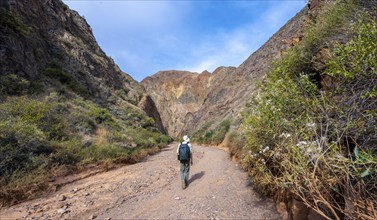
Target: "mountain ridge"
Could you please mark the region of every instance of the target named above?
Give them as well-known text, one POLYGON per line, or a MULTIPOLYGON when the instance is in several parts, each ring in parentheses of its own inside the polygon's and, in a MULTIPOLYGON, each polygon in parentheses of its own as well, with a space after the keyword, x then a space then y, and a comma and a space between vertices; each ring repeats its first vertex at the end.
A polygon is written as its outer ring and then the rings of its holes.
POLYGON ((237 67, 218 67, 213 73, 205 72, 202 77, 198 82, 193 81, 191 86, 183 83, 188 83, 187 78, 194 77, 196 73, 192 73, 185 71, 161 71, 141 81, 142 84, 155 102, 163 123, 169 134, 176 137, 180 137, 184 134, 192 134, 210 122, 215 129, 221 122, 230 118, 237 118, 241 113, 255 86, 256 82, 262 79, 273 61, 281 57, 283 53, 302 39, 302 29, 308 14, 308 9, 305 7, 292 18, 271 37, 260 48, 254 52, 242 63, 237 67), (180 92, 186 95, 186 100, 174 99, 168 100, 164 98, 172 95, 167 87, 162 86, 157 89, 158 85, 174 85, 174 87, 184 89, 180 92), (200 97, 201 104, 196 103, 195 108, 185 103, 189 99, 195 100, 195 95, 200 97), (197 89, 196 93, 185 91, 192 87, 197 89), (204 85, 201 80, 208 82, 204 85), (173 107, 180 104, 180 108, 173 107), (169 81, 169 77, 174 78, 169 81))

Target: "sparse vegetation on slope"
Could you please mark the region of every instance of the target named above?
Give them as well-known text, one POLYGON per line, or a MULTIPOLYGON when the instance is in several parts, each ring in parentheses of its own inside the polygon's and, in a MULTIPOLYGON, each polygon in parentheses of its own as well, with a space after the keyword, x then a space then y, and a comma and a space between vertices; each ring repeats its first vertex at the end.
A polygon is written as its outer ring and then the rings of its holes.
POLYGON ((305 37, 301 43, 292 49, 277 63, 260 86, 258 91, 248 108, 248 113, 245 119, 244 128, 248 142, 247 153, 243 163, 262 193, 273 196, 280 202, 291 196, 302 202, 326 219, 341 219, 346 216, 355 219, 376 219, 377 189, 376 183, 377 171, 377 113, 376 91, 377 75, 377 24, 375 19, 367 15, 357 15, 359 5, 346 1, 328 6, 323 15, 307 29, 305 37), (320 53, 325 54, 321 59, 317 59, 320 53))
POLYGON ((99 106, 92 102, 78 97, 74 99, 68 99, 54 94, 38 100, 25 96, 8 97, 4 102, 0 103, 0 176, 0 180, 2 204, 26 198, 28 190, 35 190, 35 186, 42 187, 43 183, 53 170, 61 166, 71 166, 72 170, 77 170, 84 165, 92 163, 111 162, 132 163, 170 142, 170 137, 162 134, 154 127, 153 119, 148 117, 135 107, 129 106, 128 108, 118 109, 116 114, 112 113, 107 109, 99 106))
POLYGON ((218 124, 217 125, 212 122, 210 122, 201 127, 198 131, 194 132, 192 136, 192 141, 201 144, 219 145, 219 144, 223 142, 225 136, 229 130, 231 125, 231 120, 229 119, 225 119, 225 120, 218 124))
POLYGON ((38 0, 28 1, 7 1, 0 3, 0 27, 1 25, 0 46, 2 51, 0 55, 0 206, 7 206, 36 195, 41 191, 46 189, 46 181, 84 169, 89 165, 98 164, 105 169, 113 167, 115 163, 133 163, 164 146, 172 139, 157 128, 154 120, 146 115, 159 116, 158 112, 152 112, 155 107, 153 102, 148 102, 141 106, 137 106, 146 95, 144 89, 128 75, 120 70, 111 58, 107 57, 98 45, 88 24, 77 12, 71 10, 61 1, 48 1, 43 3, 38 0), (153 109, 148 114, 144 109, 153 109))

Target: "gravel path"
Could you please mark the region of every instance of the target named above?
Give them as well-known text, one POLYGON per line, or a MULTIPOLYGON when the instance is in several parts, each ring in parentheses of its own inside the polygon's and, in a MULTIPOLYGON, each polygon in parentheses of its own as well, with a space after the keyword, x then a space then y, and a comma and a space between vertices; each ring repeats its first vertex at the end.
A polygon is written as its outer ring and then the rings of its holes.
POLYGON ((269 200, 259 197, 250 186, 247 175, 234 163, 230 161, 227 152, 215 148, 198 146, 194 145, 194 164, 191 168, 189 186, 185 190, 181 189, 179 174, 179 162, 176 157, 176 143, 159 153, 137 164, 122 167, 108 172, 97 174, 63 186, 56 192, 37 199, 8 208, 0 210, 0 219, 81 219, 259 219, 280 219, 274 204, 269 200))

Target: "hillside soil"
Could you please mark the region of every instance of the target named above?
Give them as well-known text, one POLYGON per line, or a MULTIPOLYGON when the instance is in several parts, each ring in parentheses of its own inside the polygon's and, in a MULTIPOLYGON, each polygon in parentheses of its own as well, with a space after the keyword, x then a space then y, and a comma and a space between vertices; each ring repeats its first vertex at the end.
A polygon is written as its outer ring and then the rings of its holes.
POLYGON ((106 172, 93 175, 67 184, 61 187, 55 192, 33 200, 11 207, 0 209, 0 219, 137 219, 221 219, 280 219, 273 202, 258 195, 253 189, 247 174, 243 172, 239 166, 230 160, 227 152, 219 149, 194 145, 194 165, 191 167, 189 185, 184 191, 181 187, 179 172, 179 162, 176 155, 177 144, 172 144, 161 152, 153 156, 148 157, 145 161, 106 172))

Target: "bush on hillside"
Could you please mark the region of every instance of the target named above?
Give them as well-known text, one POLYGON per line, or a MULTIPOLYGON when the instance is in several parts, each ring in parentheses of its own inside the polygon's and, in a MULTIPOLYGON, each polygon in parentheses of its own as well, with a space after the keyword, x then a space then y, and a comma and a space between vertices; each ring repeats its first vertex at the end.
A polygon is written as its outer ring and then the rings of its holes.
POLYGON ((238 161, 243 158, 245 154, 246 138, 241 129, 239 129, 237 130, 228 132, 225 137, 223 142, 222 143, 225 148, 229 149, 230 156, 237 161, 238 161))
POLYGON ((210 122, 204 125, 192 135, 192 141, 201 144, 210 144, 217 145, 221 144, 230 128, 231 123, 231 119, 225 119, 225 120, 218 124, 213 128, 213 122, 210 122))
POLYGON ((83 165, 91 163, 100 163, 104 161, 118 163, 129 163, 138 161, 149 153, 155 152, 160 148, 171 142, 171 137, 162 134, 157 130, 153 130, 152 119, 131 107, 127 107, 119 110, 119 115, 114 115, 108 110, 90 101, 79 98, 70 100, 53 93, 41 100, 33 99, 27 96, 9 97, 0 104, 0 199, 0 206, 24 199, 29 195, 25 192, 40 186, 46 180, 50 172, 61 166, 71 166, 71 169, 77 169, 83 165), (127 116, 132 111, 132 117, 127 116))
POLYGON ((254 182, 260 191, 281 201, 291 195, 300 200, 327 219, 339 219, 345 216, 357 219, 362 218, 377 218, 376 213, 372 211, 377 207, 377 186, 375 182, 377 175, 377 126, 376 115, 377 50, 377 25, 375 20, 364 18, 355 24, 352 33, 356 34, 346 45, 334 44, 330 58, 326 64, 327 70, 318 73, 311 65, 312 57, 317 49, 332 33, 332 29, 339 30, 352 7, 339 3, 317 22, 329 24, 324 32, 323 27, 314 26, 307 32, 309 37, 298 46, 292 49, 281 61, 277 62, 253 99, 244 123, 244 128, 248 142, 248 154, 243 161, 254 182), (327 87, 322 87, 317 75, 329 81, 327 87))
POLYGON ((32 28, 25 24, 22 20, 20 16, 16 14, 5 10, 1 10, 0 20, 2 25, 2 27, 9 29, 18 34, 24 37, 28 36, 30 33, 32 29, 32 28))
POLYGON ((44 91, 42 90, 43 86, 39 83, 34 81, 31 81, 23 77, 19 76, 15 74, 5 74, 0 76, 0 99, 3 94, 3 96, 12 95, 16 95, 18 96, 30 94, 39 94, 44 91))
POLYGON ((50 66, 45 69, 42 73, 52 81, 52 82, 64 85, 68 87, 68 88, 76 93, 81 96, 86 97, 90 94, 89 93, 88 89, 77 80, 71 73, 64 71, 59 62, 53 61, 50 65, 50 66))

